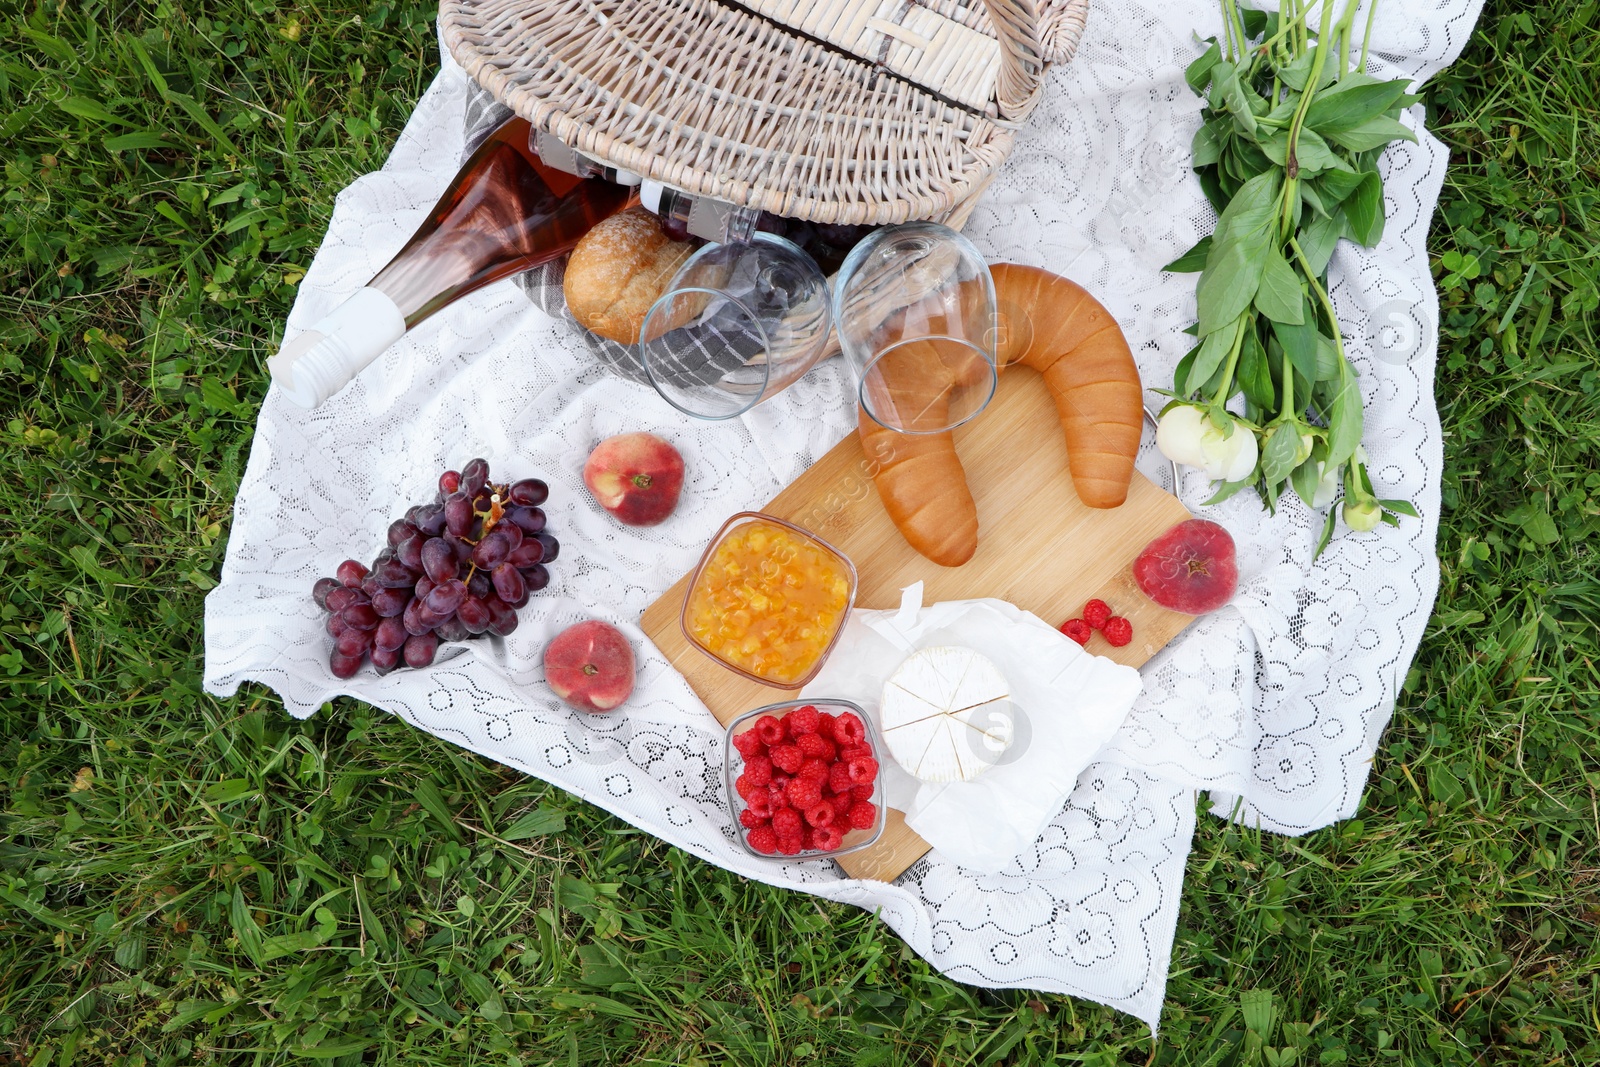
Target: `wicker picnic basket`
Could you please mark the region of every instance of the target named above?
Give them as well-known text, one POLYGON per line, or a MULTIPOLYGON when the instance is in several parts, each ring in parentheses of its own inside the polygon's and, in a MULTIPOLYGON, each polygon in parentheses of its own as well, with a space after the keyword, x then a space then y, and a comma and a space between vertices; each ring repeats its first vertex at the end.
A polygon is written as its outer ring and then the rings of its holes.
POLYGON ((821 223, 880 224, 934 218, 959 227, 1014 144, 1017 128, 1039 101, 1048 64, 1070 58, 1083 31, 1088 0, 744 0, 442 0, 439 18, 444 41, 469 74, 502 103, 578 152, 692 194, 821 223))

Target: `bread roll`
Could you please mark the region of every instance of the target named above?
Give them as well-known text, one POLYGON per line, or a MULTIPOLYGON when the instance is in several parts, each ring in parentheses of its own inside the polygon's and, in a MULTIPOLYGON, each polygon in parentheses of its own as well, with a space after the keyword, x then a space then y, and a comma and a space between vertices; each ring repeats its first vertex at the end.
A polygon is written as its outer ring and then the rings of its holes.
POLYGON ((695 244, 671 240, 662 233, 657 216, 642 207, 635 207, 604 220, 583 237, 571 254, 564 277, 564 293, 568 308, 579 323, 597 335, 628 345, 637 343, 645 316, 678 270, 695 250, 695 244))

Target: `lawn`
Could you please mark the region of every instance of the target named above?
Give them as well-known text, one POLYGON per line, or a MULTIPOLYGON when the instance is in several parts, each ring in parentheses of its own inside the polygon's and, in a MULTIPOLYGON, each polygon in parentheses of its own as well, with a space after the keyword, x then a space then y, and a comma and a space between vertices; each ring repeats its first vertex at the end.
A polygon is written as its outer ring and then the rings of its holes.
POLYGON ((646 836, 591 806, 346 700, 297 723, 260 687, 223 702, 200 692, 202 595, 214 584, 275 337, 342 185, 379 165, 436 65, 431 6, 411 2, 0 2, 0 145, 5 145, 0 291, 0 1063, 19 1064, 682 1064, 1572 1064, 1600 1063, 1600 114, 1600 3, 1491 0, 1464 58, 1427 88, 1431 124, 1453 153, 1432 247, 1443 296, 1438 393, 1446 434, 1441 598, 1356 819, 1297 840, 1246 832, 1203 815, 1189 867, 1160 1043, 1133 1019, 1070 997, 976 990, 943 979, 867 913, 740 880, 646 836))

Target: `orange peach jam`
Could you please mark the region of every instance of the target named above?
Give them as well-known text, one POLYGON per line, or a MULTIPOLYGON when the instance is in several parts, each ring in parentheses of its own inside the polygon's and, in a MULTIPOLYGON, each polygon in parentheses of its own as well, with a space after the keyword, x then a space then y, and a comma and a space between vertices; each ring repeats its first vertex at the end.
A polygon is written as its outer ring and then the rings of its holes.
POLYGON ((722 539, 704 565, 689 596, 685 622, 692 637, 711 654, 759 678, 787 685, 805 677, 828 649, 843 620, 850 599, 850 575, 845 563, 834 553, 782 526, 756 520, 737 526, 722 539))

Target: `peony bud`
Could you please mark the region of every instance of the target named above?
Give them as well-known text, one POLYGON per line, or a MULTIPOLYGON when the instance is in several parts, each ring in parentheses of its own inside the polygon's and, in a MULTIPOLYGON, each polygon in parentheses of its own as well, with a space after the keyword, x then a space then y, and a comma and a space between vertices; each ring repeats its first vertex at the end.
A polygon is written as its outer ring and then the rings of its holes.
POLYGON ((1201 408, 1186 404, 1172 408, 1159 420, 1157 436, 1158 449, 1170 460, 1203 470, 1209 479, 1227 482, 1242 481, 1254 471, 1259 455, 1255 434, 1247 428, 1238 425, 1231 436, 1225 438, 1201 408))
POLYGON ((1347 502, 1342 507, 1342 516, 1345 522, 1354 532, 1368 532, 1376 528, 1382 517, 1382 508, 1376 501, 1370 500, 1347 502))

